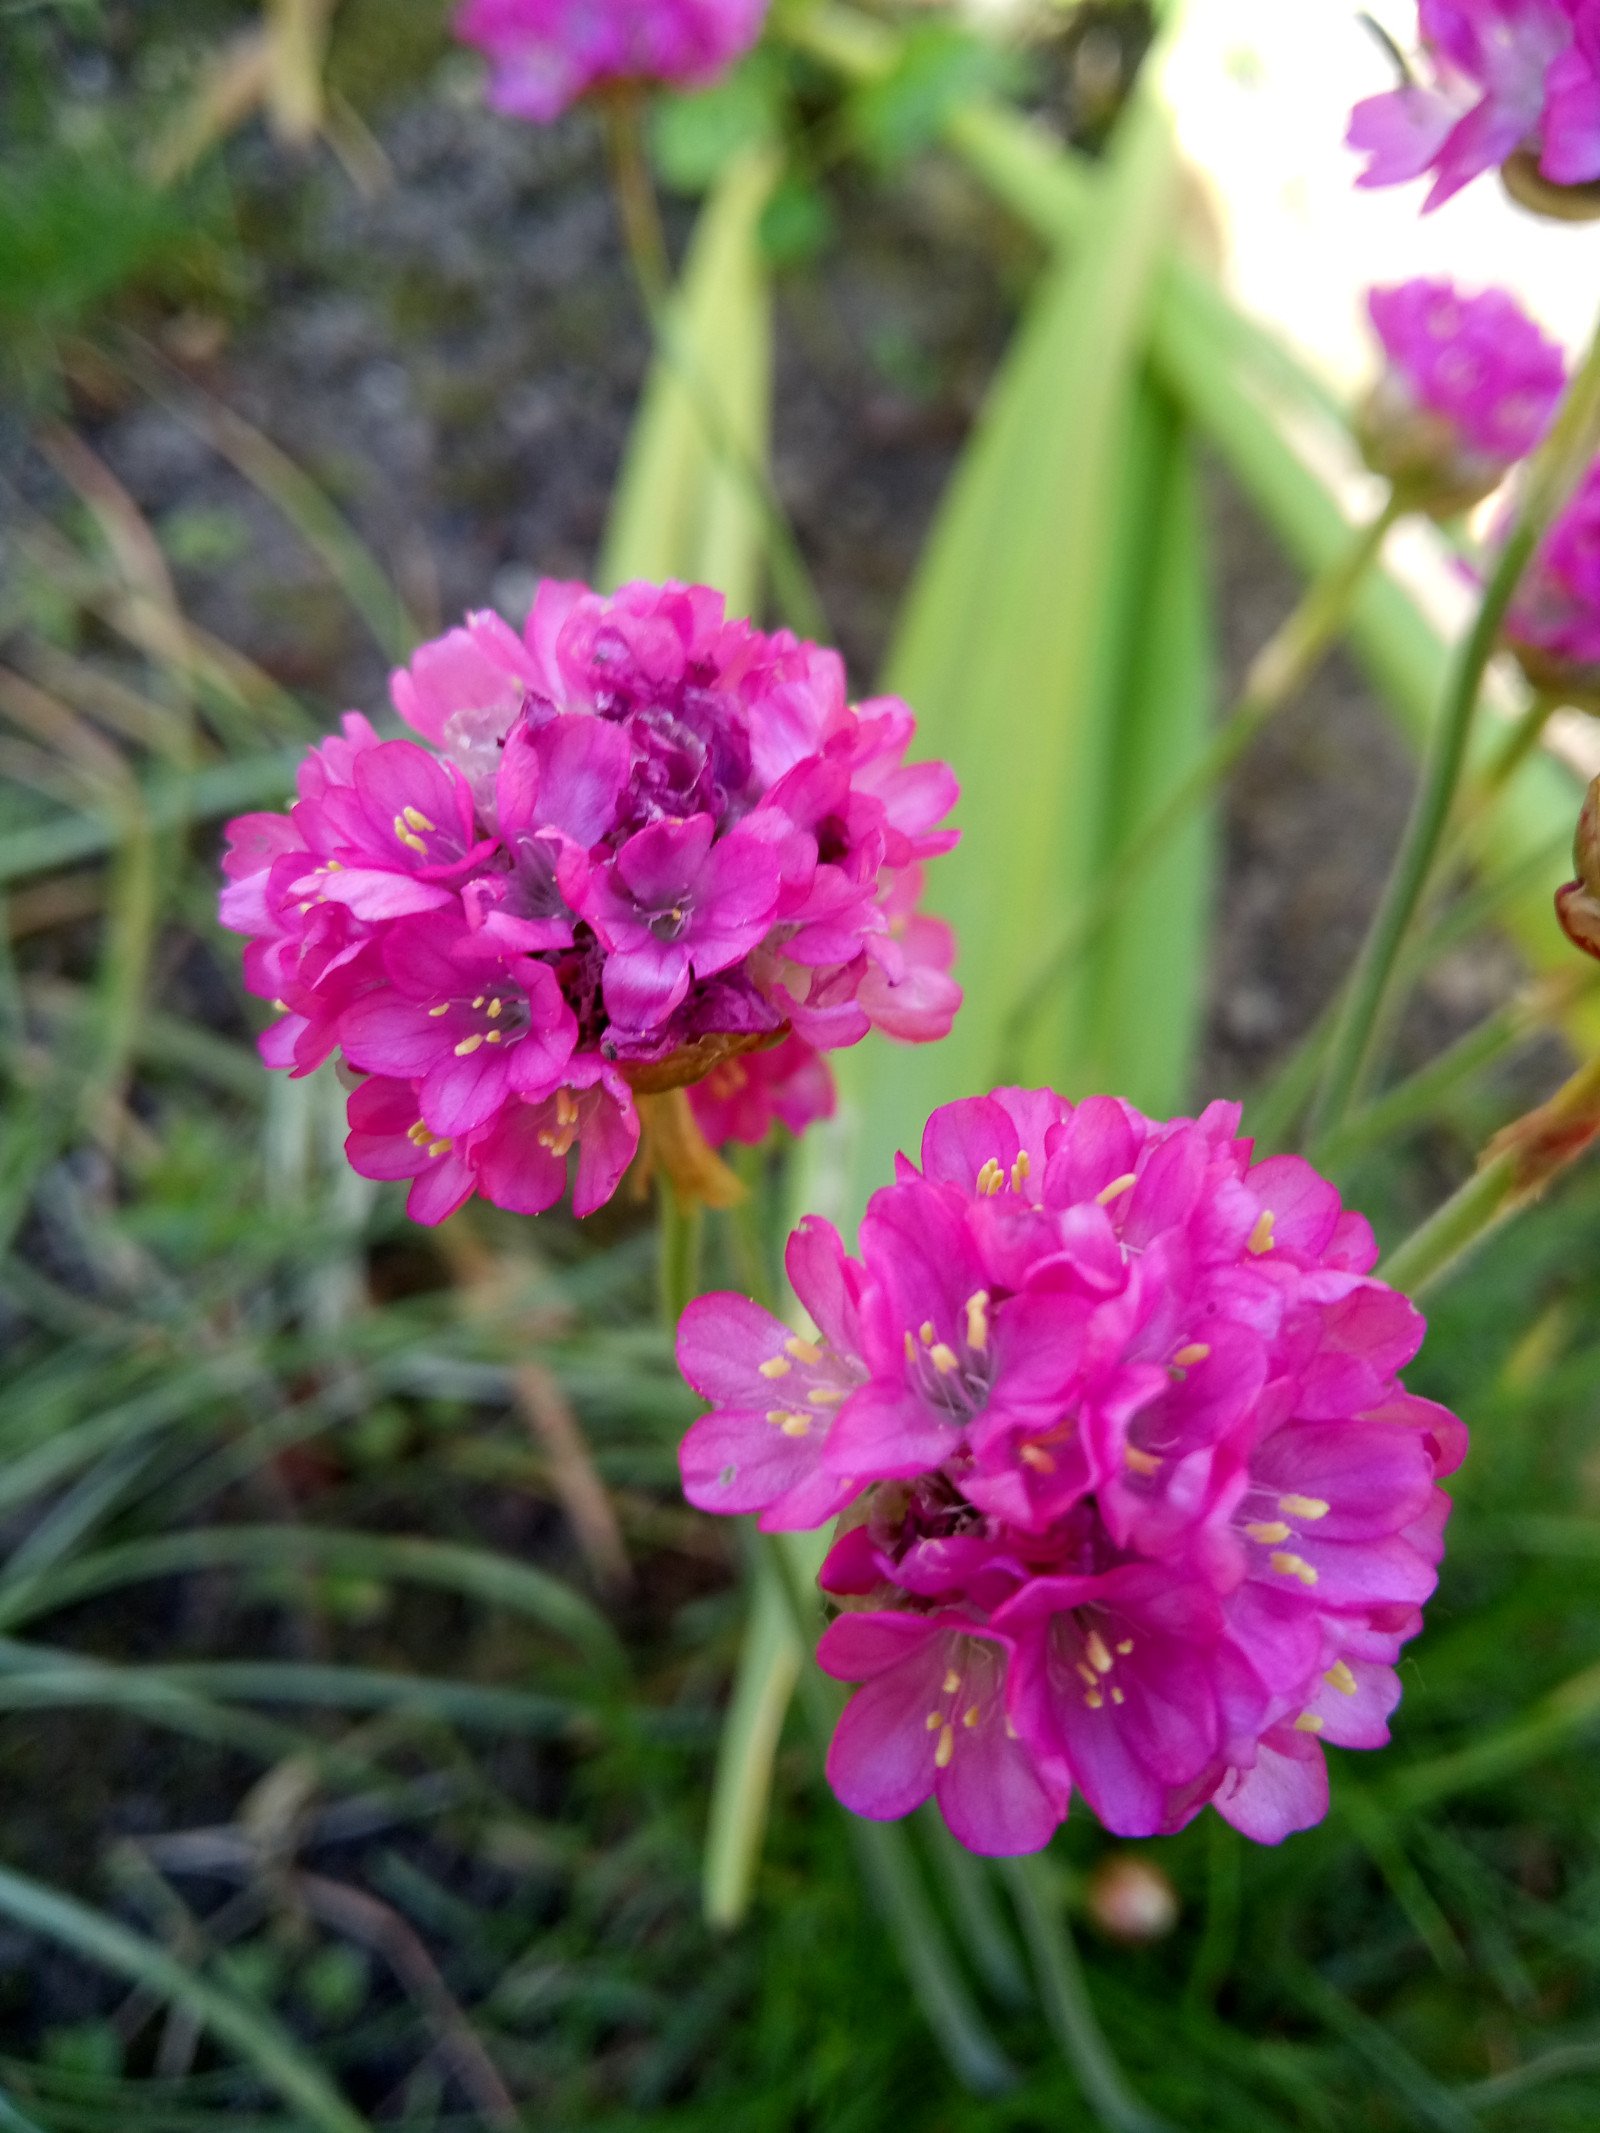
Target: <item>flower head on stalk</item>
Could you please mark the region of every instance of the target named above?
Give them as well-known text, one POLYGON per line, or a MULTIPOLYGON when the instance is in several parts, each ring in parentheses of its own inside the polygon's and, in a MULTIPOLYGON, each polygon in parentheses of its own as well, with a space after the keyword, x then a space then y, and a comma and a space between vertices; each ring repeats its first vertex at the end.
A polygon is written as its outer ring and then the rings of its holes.
POLYGON ((1070 1104, 1047 1091, 1002 1090, 934 1113, 920 1151, 868 1205, 857 1259, 814 1217, 791 1238, 788 1274, 817 1331, 802 1335, 740 1296, 717 1294, 691 1304, 679 1327, 679 1363, 711 1408, 683 1440, 685 1493, 701 1509, 757 1513, 769 1530, 841 1522, 819 1582, 841 1609, 818 1648, 824 1670, 858 1685, 830 1749, 829 1775, 844 1804, 875 1819, 900 1816, 933 1795, 957 1838, 977 1852, 1027 1852, 1045 1844, 1076 1791, 1115 1834, 1141 1837, 1179 1828, 1209 1803, 1248 1835, 1270 1843, 1321 1818, 1327 1799, 1322 1744, 1380 1746, 1400 1690, 1394 1664, 1434 1585, 1448 1500, 1436 1484, 1464 1452, 1463 1425, 1399 1383, 1424 1329, 1409 1301, 1374 1278, 1371 1230, 1300 1158, 1253 1159, 1234 1105, 1161 1124, 1110 1098, 1070 1104))
POLYGON ((1436 208, 1484 171, 1499 168, 1512 195, 1542 213, 1578 220, 1600 212, 1600 6, 1595 0, 1418 0, 1419 75, 1407 74, 1400 87, 1357 104, 1350 120, 1348 144, 1369 158, 1358 184, 1378 188, 1433 174, 1424 210, 1436 208))
POLYGON ((1421 279, 1369 292, 1368 311, 1384 352, 1385 368, 1357 417, 1357 428, 1368 463, 1415 506, 1442 518, 1464 510, 1496 489, 1514 463, 1532 451, 1549 427, 1567 379, 1564 355, 1502 290, 1467 295, 1445 280, 1421 279))
POLYGON ((391 683, 396 708, 419 738, 383 740, 359 713, 306 758, 289 812, 246 816, 230 824, 223 921, 248 937, 246 982, 281 1011, 262 1048, 269 1063, 304 1074, 336 1050, 365 1081, 351 1096, 349 1158, 367 1176, 413 1179, 408 1207, 419 1220, 439 1221, 475 1191, 512 1210, 535 1213, 561 1199, 576 1150, 575 1208, 585 1214, 609 1198, 640 1140, 639 1098, 672 1102, 655 1147, 664 1164, 694 1131, 682 1090, 707 1142, 761 1141, 776 1120, 796 1132, 833 1107, 825 1052, 877 1028, 909 1042, 943 1036, 959 1003, 949 933, 914 910, 924 862, 950 847, 955 782, 945 765, 905 763, 914 721, 894 700, 850 706, 836 654, 725 616, 721 597, 701 587, 630 585, 608 598, 553 580, 542 585, 522 633, 486 614, 421 649, 391 683))
POLYGON ((687 88, 708 85, 757 40, 767 0, 465 0, 455 18, 456 35, 485 52, 492 69, 490 100, 500 111, 538 123, 549 123, 585 95, 607 88, 665 84, 687 88))

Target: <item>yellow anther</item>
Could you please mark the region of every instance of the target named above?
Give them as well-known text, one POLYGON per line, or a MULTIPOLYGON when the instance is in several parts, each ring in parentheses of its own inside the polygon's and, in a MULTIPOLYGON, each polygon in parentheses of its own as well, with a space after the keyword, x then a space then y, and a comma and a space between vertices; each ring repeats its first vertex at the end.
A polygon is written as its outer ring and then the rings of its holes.
POLYGON ((953 1668, 948 1668, 942 1683, 942 1692, 947 1695, 953 1695, 959 1692, 962 1684, 959 1672, 953 1668))
POLYGON ((1330 1506, 1326 1500, 1294 1494, 1286 1494, 1278 1499, 1279 1508, 1286 1516, 1314 1523, 1328 1514, 1330 1506))
POLYGON ((1313 1586, 1318 1582, 1318 1574, 1314 1567, 1297 1554, 1285 1552, 1276 1552, 1269 1557, 1270 1567, 1278 1573, 1295 1578, 1308 1587, 1313 1586))
POLYGON ((975 1185, 977 1192, 984 1196, 994 1196, 1004 1187, 1005 1173, 998 1161, 992 1157, 985 1161, 977 1175, 975 1185))
POLYGON ((1124 1461, 1128 1468, 1134 1472, 1147 1477, 1158 1472, 1163 1462, 1160 1457, 1144 1451, 1128 1443, 1124 1449, 1124 1461))
POLYGON ((989 1335, 989 1291, 980 1289, 967 1300, 965 1307, 967 1346, 975 1352, 980 1353, 986 1351, 989 1335))
POLYGON ((1119 1641, 1114 1649, 1120 1656, 1126 1656, 1132 1652, 1135 1647, 1134 1639, 1130 1637, 1119 1641))
POLYGON ((428 1143, 426 1151, 429 1159, 436 1159, 448 1151, 454 1143, 450 1138, 441 1137, 433 1140, 428 1143))
POLYGON ((1247 1524, 1244 1529, 1248 1538, 1263 1546, 1275 1546, 1291 1538, 1293 1528, 1281 1521, 1255 1522, 1247 1524))
POLYGON ((936 1338, 936 1330, 931 1320, 925 1320, 919 1330, 919 1337, 924 1347, 931 1347, 936 1338))
POLYGON ((759 1374, 768 1379, 781 1378, 790 1372, 792 1365, 784 1356, 780 1355, 768 1359, 759 1365, 759 1374))
POLYGON ((1097 1672, 1102 1674, 1110 1672, 1115 1662, 1099 1631, 1090 1629, 1085 1638, 1085 1650, 1088 1660, 1097 1672))
POLYGON ((1031 1175, 1031 1160, 1027 1151, 1022 1149, 1017 1156, 1011 1168, 1010 1179, 1013 1190, 1020 1192, 1023 1185, 1031 1175))
POLYGON ((1246 1242, 1246 1248, 1251 1254, 1262 1255, 1274 1248, 1274 1237, 1275 1217, 1271 1210, 1262 1210, 1246 1242))
POLYGON ((1320 1715, 1307 1711, 1302 1713, 1294 1720, 1294 1729, 1306 1733, 1315 1734, 1323 1730, 1325 1722, 1320 1715))
POLYGON ((451 1004, 449 1001, 444 1001, 426 1011, 431 1018, 441 1017, 448 1012, 451 1004))
POLYGON ((1132 1189, 1137 1181, 1137 1173, 1130 1172, 1121 1175, 1105 1186, 1096 1196, 1096 1202, 1103 1207, 1107 1207, 1132 1189))
POLYGON ((1357 1694, 1359 1685, 1353 1672, 1346 1662, 1339 1660, 1325 1672, 1324 1678, 1335 1690, 1344 1695, 1351 1696, 1357 1694))
POLYGON ((1092 1710, 1098 1710, 1104 1707, 1104 1697, 1098 1688, 1093 1688, 1085 1691, 1083 1699, 1084 1704, 1092 1710))
POLYGON ((474 998, 471 1004, 476 1011, 485 1007, 487 996, 480 994, 474 998))
POLYGON ((904 1335, 904 1348, 907 1364, 915 1364, 919 1352, 915 1341, 909 1329, 904 1335))
POLYGON ((850 1396, 849 1387, 821 1386, 813 1389, 808 1395, 809 1403, 814 1406, 831 1407, 843 1404, 850 1396))
POLYGON ((558 1091, 556 1098, 556 1116, 560 1126, 569 1127, 577 1123, 579 1115, 577 1103, 573 1094, 568 1088, 564 1087, 558 1091))
POLYGON ((782 1433, 791 1438, 799 1438, 807 1436, 810 1432, 811 1424, 810 1418, 798 1411, 789 1414, 781 1425, 782 1433))
POLYGON ((493 1029, 485 1033, 485 1041, 490 1044, 497 1044, 503 1041, 504 1033, 501 1029, 493 1029))
POLYGON ((475 1032, 462 1040, 453 1048, 456 1056, 464 1057, 470 1055, 480 1048, 484 1041, 483 1033, 475 1032))
POLYGON ((1110 1693, 1114 1705, 1120 1706, 1124 1704, 1126 1700, 1124 1691, 1119 1687, 1113 1686, 1110 1693))
POLYGON ((934 1710, 928 1713, 925 1720, 925 1730, 932 1732, 937 1731, 945 1721, 942 1711, 934 1710))
POLYGON ((1210 1344, 1202 1342, 1193 1342, 1176 1352, 1172 1362, 1178 1367, 1187 1369, 1195 1366, 1209 1358, 1212 1352, 1210 1344))
POLYGON ((1019 1447, 1018 1456, 1022 1462, 1041 1474, 1051 1474, 1056 1471, 1057 1463, 1053 1456, 1038 1444, 1028 1443, 1019 1447))
POLYGON ((796 1361, 813 1366, 821 1360, 821 1349, 816 1341, 799 1336, 791 1336, 785 1343, 785 1352, 796 1361))
POLYGON ((954 1351, 945 1342, 939 1341, 932 1344, 928 1350, 929 1357, 937 1371, 942 1375, 948 1375, 960 1369, 959 1359, 954 1351))
POLYGON ((1075 1662, 1076 1670, 1084 1682, 1091 1687, 1098 1687, 1098 1677, 1094 1669, 1085 1661, 1075 1662))
POLYGON ((492 1020, 499 1018, 503 1011, 505 1001, 499 996, 495 996, 489 1001, 486 1011, 488 1018, 492 1020))
POLYGON ((290 1011, 287 1001, 275 998, 270 1004, 274 1010, 280 1013, 286 1013, 290 1011))
POLYGON ((968 1705, 962 1716, 962 1725, 968 1729, 972 1729, 979 1723, 980 1711, 978 1704, 968 1705))
POLYGON ((403 816, 397 813, 393 819, 393 830, 397 840, 420 855, 426 856, 426 844, 407 824, 403 816))
POLYGON ((415 1145, 420 1146, 428 1140, 431 1130, 423 1119, 419 1117, 407 1131, 406 1137, 415 1145))
POLYGON ((948 1766, 953 1757, 955 1742, 955 1735, 953 1726, 947 1723, 942 1726, 934 1755, 935 1767, 941 1770, 948 1766))
POLYGON ((436 831, 436 825, 413 805, 407 805, 403 810, 404 821, 415 831, 432 832, 436 831))

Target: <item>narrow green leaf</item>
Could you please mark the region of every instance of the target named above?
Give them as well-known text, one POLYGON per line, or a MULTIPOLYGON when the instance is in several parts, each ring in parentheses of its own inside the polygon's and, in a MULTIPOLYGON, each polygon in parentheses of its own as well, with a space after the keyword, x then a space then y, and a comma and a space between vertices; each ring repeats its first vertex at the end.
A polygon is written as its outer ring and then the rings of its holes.
POLYGON ((767 1823, 774 1758, 787 1709, 804 1659, 788 1605, 772 1566, 763 1555, 753 1560, 748 1587, 751 1601, 731 1697, 719 1740, 703 1868, 703 1900, 708 1923, 725 1930, 738 1924, 747 1909, 767 1823))
POLYGON ((771 356, 770 298, 759 239, 760 222, 777 178, 778 160, 768 149, 753 149, 732 160, 702 212, 681 281, 662 322, 661 345, 646 387, 620 475, 597 576, 607 589, 634 577, 659 581, 674 578, 713 585, 727 596, 732 612, 750 613, 757 601, 766 528, 760 485, 770 426, 771 356))
POLYGON ((207 2026, 303 2117, 306 2126, 327 2133, 368 2133, 367 2123, 346 2104, 318 2067, 273 2016, 219 1984, 192 1971, 157 1944, 73 1898, 0 1867, 0 1912, 24 1929, 44 1937, 184 2010, 207 2026))

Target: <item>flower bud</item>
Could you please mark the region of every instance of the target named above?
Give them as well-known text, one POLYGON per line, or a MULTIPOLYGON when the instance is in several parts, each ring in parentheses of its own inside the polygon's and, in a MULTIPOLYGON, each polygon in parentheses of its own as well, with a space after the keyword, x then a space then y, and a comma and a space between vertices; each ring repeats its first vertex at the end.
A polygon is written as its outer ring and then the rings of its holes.
POLYGON ((1518 589, 1505 626, 1505 641, 1532 686, 1544 697, 1578 708, 1600 713, 1600 463, 1592 464, 1574 495, 1544 535, 1518 589))
POLYGON ((1577 878, 1557 891, 1555 900, 1558 919, 1572 944, 1600 960, 1600 777, 1591 783, 1585 795, 1574 838, 1573 861, 1577 878))
POLYGON ((1093 1922, 1108 1938, 1133 1945, 1161 1940, 1172 1932, 1179 1916, 1179 1900, 1169 1876, 1145 1854, 1120 1851, 1100 1861, 1090 1875, 1085 1894, 1086 1907, 1093 1922))

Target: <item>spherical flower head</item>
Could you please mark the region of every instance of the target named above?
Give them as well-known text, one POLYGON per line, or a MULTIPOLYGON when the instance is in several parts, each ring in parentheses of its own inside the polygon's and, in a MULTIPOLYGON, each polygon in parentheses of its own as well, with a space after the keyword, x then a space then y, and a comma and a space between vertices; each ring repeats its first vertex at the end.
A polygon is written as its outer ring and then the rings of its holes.
POLYGON ((1418 506, 1442 517, 1464 510, 1494 490, 1512 465, 1535 447, 1549 426, 1566 381, 1564 354, 1503 290, 1468 296, 1446 280, 1420 279, 1369 292, 1368 311, 1386 357, 1385 369, 1359 416, 1357 426, 1368 463, 1418 506))
POLYGON ((1536 689, 1581 707, 1600 709, 1600 460, 1589 468, 1574 495, 1546 532, 1521 582, 1506 623, 1506 639, 1536 689))
POLYGON ((658 1119, 656 1153, 711 1163, 704 1143, 761 1142, 777 1123, 796 1134, 833 1107, 825 1052, 877 1029, 903 1042, 942 1037, 959 1003, 949 932, 917 909, 924 865, 955 842, 943 821, 957 794, 946 765, 905 761, 915 722, 895 699, 850 705, 836 653, 726 617, 721 596, 698 586, 632 584, 605 598, 579 584, 546 582, 521 633, 483 613, 425 647, 391 680, 395 707, 417 738, 385 739, 357 712, 301 766, 295 806, 231 823, 221 915, 247 937, 246 982, 282 1016, 261 1046, 268 1064, 306 1073, 335 1051, 365 1081, 351 1097, 349 1159, 365 1176, 412 1180, 408 1205, 417 1220, 440 1221, 475 1191, 516 1212, 541 1212, 571 1190, 580 1216, 609 1199, 640 1142, 640 1102, 689 1107, 658 1119))
POLYGON ((1396 89, 1361 102, 1351 115, 1348 144, 1369 158, 1358 183, 1369 188, 1404 183, 1432 172, 1425 212, 1441 204, 1482 173, 1498 167, 1512 195, 1537 211, 1566 219, 1584 219, 1600 211, 1600 7, 1595 0, 1418 0, 1419 68, 1396 89))
POLYGON ((491 65, 490 102, 502 112, 538 123, 549 123, 585 95, 619 86, 664 85, 691 87, 708 85, 757 41, 767 0, 466 0, 454 19, 457 36, 483 50, 491 65))
POLYGON ((1424 1330, 1411 1303, 1371 1275, 1377 1253, 1367 1224, 1299 1157, 1254 1160, 1234 1105, 1157 1123, 1123 1102, 1007 1088, 934 1114, 920 1151, 868 1205, 855 1258, 827 1224, 810 1217, 791 1238, 786 1270, 813 1330, 798 1332, 743 1296, 714 1294, 691 1305, 679 1325, 679 1366, 709 1407, 680 1450, 686 1495, 704 1510, 757 1514, 768 1531, 840 1522, 820 1583, 844 1609, 822 1635, 819 1663, 856 1688, 830 1748, 829 1777, 846 1806, 891 1819, 934 1797, 957 1839, 979 1853, 1031 1852, 1047 1842, 1076 1790, 1113 1833, 1138 1838, 1177 1829, 1209 1803, 1248 1835, 1270 1843, 1321 1818, 1328 1799, 1322 1745, 1380 1746, 1400 1690, 1394 1663, 1434 1585, 1448 1500, 1436 1484, 1464 1453, 1462 1424, 1399 1382, 1424 1330))

